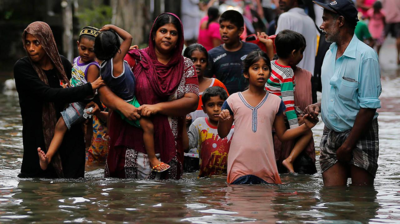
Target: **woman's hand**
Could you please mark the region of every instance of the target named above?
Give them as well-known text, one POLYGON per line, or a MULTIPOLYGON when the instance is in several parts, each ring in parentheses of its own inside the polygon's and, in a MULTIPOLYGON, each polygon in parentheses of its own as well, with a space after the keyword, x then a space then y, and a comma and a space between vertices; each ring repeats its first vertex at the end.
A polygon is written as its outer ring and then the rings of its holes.
POLYGON ((130 104, 127 103, 122 106, 121 107, 119 110, 127 119, 132 121, 140 119, 141 116, 140 113, 139 109, 134 106, 130 104))
POLYGON ((105 85, 105 84, 102 78, 101 77, 100 75, 99 78, 98 78, 93 82, 91 83, 92 87, 93 90, 97 89, 105 85))
POLYGON ((138 110, 142 117, 143 116, 149 117, 156 114, 160 112, 160 109, 157 104, 152 105, 144 104, 145 105, 141 105, 138 109, 138 110))
POLYGON ((98 106, 95 102, 92 101, 88 103, 85 108, 86 109, 91 107, 92 109, 92 111, 87 111, 87 114, 95 115, 100 112, 101 112, 99 107, 98 106))
POLYGON ((231 116, 230 115, 229 110, 225 109, 223 110, 222 110, 219 116, 220 118, 220 120, 226 120, 230 119, 231 116))

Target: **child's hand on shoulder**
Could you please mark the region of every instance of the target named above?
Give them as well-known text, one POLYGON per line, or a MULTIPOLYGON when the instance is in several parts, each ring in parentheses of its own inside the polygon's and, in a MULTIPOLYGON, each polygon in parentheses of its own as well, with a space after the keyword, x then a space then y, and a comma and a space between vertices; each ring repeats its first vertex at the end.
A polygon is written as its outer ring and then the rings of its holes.
POLYGON ((319 119, 318 118, 314 119, 316 118, 311 118, 309 114, 305 114, 303 117, 303 121, 306 126, 311 129, 312 128, 318 123, 319 119))
POLYGON ((227 120, 231 118, 229 110, 225 109, 223 110, 222 110, 219 116, 220 118, 220 120, 227 120))
POLYGON ((95 89, 97 89, 105 85, 104 81, 101 77, 100 75, 99 78, 98 78, 93 82, 91 83, 93 91, 95 89))

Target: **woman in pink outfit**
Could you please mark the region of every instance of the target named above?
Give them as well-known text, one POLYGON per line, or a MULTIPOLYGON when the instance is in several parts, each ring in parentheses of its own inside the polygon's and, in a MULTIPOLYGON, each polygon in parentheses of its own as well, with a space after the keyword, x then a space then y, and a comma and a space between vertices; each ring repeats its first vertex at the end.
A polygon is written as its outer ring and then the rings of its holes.
POLYGON ((199 34, 198 39, 198 43, 204 46, 206 49, 208 51, 215 47, 219 46, 221 43, 221 37, 219 31, 219 27, 220 27, 218 22, 219 14, 218 8, 214 7, 210 7, 208 10, 208 16, 204 17, 200 22, 199 34))

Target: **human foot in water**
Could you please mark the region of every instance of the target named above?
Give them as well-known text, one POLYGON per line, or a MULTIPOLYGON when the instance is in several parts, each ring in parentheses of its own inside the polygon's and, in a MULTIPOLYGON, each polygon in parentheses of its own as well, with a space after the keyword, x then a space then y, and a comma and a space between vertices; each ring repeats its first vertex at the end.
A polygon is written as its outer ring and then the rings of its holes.
POLYGON ((150 166, 151 164, 152 171, 157 172, 163 172, 169 169, 170 167, 169 165, 160 161, 156 158, 151 161, 150 162, 150 166))
POLYGON ((48 166, 48 165, 50 162, 44 151, 39 147, 38 146, 37 152, 38 150, 39 160, 40 166, 42 170, 46 170, 48 166))
POLYGON ((291 173, 295 173, 292 162, 288 160, 290 159, 288 158, 286 159, 281 163, 288 169, 288 171, 291 173))

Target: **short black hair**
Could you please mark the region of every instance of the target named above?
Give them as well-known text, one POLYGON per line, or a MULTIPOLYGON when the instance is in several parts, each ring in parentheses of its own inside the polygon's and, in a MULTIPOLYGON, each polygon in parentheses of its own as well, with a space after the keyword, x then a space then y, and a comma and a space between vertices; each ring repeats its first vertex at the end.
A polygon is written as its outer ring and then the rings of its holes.
POLYGON ((263 59, 266 63, 270 71, 271 71, 271 66, 270 59, 266 53, 260 50, 254 50, 247 55, 243 62, 243 71, 245 74, 249 74, 249 69, 253 64, 257 62, 261 59, 263 59))
POLYGON ((94 54, 95 53, 97 58, 101 60, 108 60, 114 57, 116 53, 120 50, 120 45, 121 45, 118 34, 113 30, 111 28, 110 30, 102 31, 98 34, 95 40, 94 54))
POLYGON ((210 87, 205 90, 202 95, 202 102, 204 106, 208 101, 209 101, 211 97, 219 96, 221 99, 221 100, 225 101, 228 97, 226 90, 221 87, 217 86, 212 86, 214 87, 210 87))
POLYGON ((288 58, 293 50, 297 51, 305 48, 306 46, 306 41, 303 35, 297 32, 290 30, 282 30, 282 31, 278 33, 275 39, 275 44, 278 57, 283 59, 288 58))
POLYGON ((233 24, 239 29, 243 27, 244 27, 244 20, 242 14, 235 10, 227 10, 220 16, 219 23, 227 21, 233 24))

